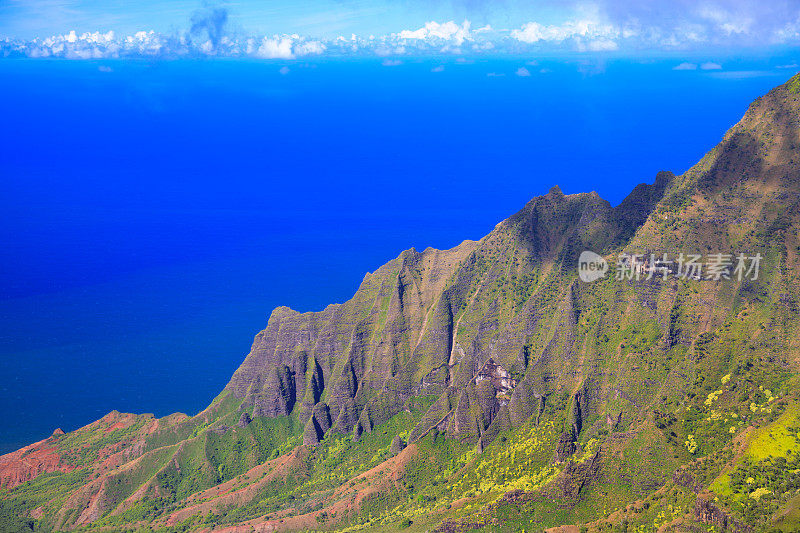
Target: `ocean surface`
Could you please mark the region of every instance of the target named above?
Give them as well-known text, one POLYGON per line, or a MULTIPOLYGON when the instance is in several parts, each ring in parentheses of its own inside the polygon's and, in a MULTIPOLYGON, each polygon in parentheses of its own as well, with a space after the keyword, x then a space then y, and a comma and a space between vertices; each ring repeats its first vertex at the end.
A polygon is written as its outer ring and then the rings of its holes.
POLYGON ((121 61, 0 60, 0 454, 48 436, 57 427, 72 431, 112 410, 156 413, 199 412, 219 393, 276 305, 307 311, 350 298, 363 276, 408 248, 450 248, 465 239, 478 239, 533 198, 558 183, 566 193, 595 190, 615 205, 639 182, 652 182, 658 170, 684 171, 716 144, 754 98, 789 78, 795 70, 776 68, 793 58, 765 57, 744 61, 723 57, 721 70, 673 70, 681 58, 664 58, 656 61, 516 58, 465 60, 453 58, 404 59, 401 64, 385 64, 381 59, 268 62, 241 60, 121 61), (523 66, 531 76, 516 75, 523 66))

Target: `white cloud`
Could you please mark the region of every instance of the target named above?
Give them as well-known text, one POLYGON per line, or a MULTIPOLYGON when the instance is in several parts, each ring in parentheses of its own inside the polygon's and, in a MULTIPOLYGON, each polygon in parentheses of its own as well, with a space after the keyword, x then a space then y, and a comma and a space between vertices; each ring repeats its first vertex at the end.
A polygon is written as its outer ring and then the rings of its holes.
POLYGON ((507 74, 504 73, 491 72, 487 73, 487 77, 503 77, 507 74))
POLYGON ((293 59, 295 56, 292 50, 292 46, 293 42, 291 38, 287 37, 279 37, 271 38, 265 37, 255 54, 259 57, 269 59, 293 59))
POLYGON ((382 63, 383 66, 388 66, 386 67, 394 66, 398 66, 402 64, 402 60, 392 59, 385 59, 382 63))
POLYGON ((607 39, 616 38, 620 32, 614 26, 589 20, 572 20, 559 25, 543 25, 537 22, 528 22, 519 29, 511 30, 511 36, 516 40, 526 43, 535 43, 540 41, 551 42, 559 42, 578 37, 591 38, 602 38, 607 39))
MULTIPOLYGON (((447 41, 453 41, 458 47, 466 40, 471 40, 472 38, 470 31, 470 22, 466 19, 461 26, 452 21, 440 23, 434 21, 428 22, 421 28, 414 30, 404 30, 397 34, 397 38, 411 40, 433 40, 437 39, 447 41)), ((486 31, 484 27, 480 31, 486 31)))
POLYGON ((620 37, 629 38, 637 34, 632 30, 627 30, 623 32, 619 27, 593 19, 567 20, 564 24, 544 25, 534 21, 526 23, 519 29, 512 30, 510 34, 511 38, 521 43, 533 45, 545 45, 571 48, 581 52, 598 52, 619 50, 619 45, 617 41, 620 37))
MULTIPOLYGON (((800 43, 800 4, 796 0, 777 2, 758 0, 679 0, 654 7, 649 2, 619 3, 612 0, 590 0, 573 3, 573 10, 562 19, 532 20, 515 28, 504 29, 488 26, 473 28, 468 19, 461 23, 428 21, 422 27, 381 35, 362 37, 353 34, 327 39, 312 39, 297 35, 279 34, 268 36, 225 32, 212 36, 189 31, 165 33, 144 30, 128 35, 118 35, 104 28, 93 32, 65 31, 51 37, 28 40, 0 37, 0 57, 51 57, 77 59, 128 58, 134 57, 165 58, 208 56, 221 57, 258 57, 283 60, 315 55, 384 57, 391 58, 406 55, 471 55, 470 59, 491 53, 533 57, 540 52, 576 51, 587 54, 616 51, 640 54, 653 50, 695 51, 709 54, 712 47, 738 48, 800 43)), ((677 66, 677 70, 722 70, 700 62, 677 66)))
POLYGON ((688 62, 684 62, 672 68, 674 69, 672 70, 695 70, 697 69, 697 65, 693 63, 688 62))
POLYGON ((530 71, 526 68, 525 67, 521 67, 516 70, 516 75, 520 77, 530 77, 531 75, 530 71))
POLYGON ((279 73, 282 75, 286 75, 289 74, 290 70, 291 69, 287 66, 284 66, 279 69, 279 73))
POLYGON ((327 47, 322 42, 318 41, 309 41, 298 44, 295 48, 295 53, 300 56, 307 55, 315 55, 324 53, 327 47))
POLYGON ((563 40, 568 36, 561 27, 551 26, 547 27, 543 26, 536 22, 530 22, 523 25, 521 29, 516 29, 511 32, 512 37, 522 42, 529 43, 534 43, 543 40, 563 40))
POLYGON ((793 63, 789 64, 779 65, 775 68, 784 69, 795 69, 800 68, 800 66, 796 63, 793 63))
POLYGON ((431 69, 431 72, 437 72, 435 73, 442 72, 446 69, 445 68, 442 64, 431 69))
POLYGON ((720 70, 723 68, 720 64, 712 62, 706 62, 702 64, 701 63, 700 68, 703 70, 720 70))
POLYGON ((640 30, 636 28, 630 27, 626 27, 622 29, 622 34, 621 34, 624 39, 628 39, 640 36, 641 34, 640 30))

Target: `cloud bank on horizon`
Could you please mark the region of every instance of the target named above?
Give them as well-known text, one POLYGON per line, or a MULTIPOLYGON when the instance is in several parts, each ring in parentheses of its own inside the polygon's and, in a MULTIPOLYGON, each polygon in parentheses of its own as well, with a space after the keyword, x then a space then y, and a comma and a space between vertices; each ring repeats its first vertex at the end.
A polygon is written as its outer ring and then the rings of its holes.
MULTIPOLYGON (((437 54, 517 54, 575 52, 588 53, 611 52, 636 54, 652 51, 699 51, 715 49, 739 49, 777 46, 794 47, 800 44, 800 0, 780 0, 768 3, 749 0, 714 2, 675 0, 671 2, 607 2, 574 3, 565 9, 562 4, 554 12, 554 2, 540 2, 541 17, 505 27, 488 24, 478 25, 465 18, 462 22, 429 20, 423 24, 378 35, 353 33, 331 37, 315 37, 298 32, 261 35, 234 25, 229 8, 208 4, 192 13, 185 28, 161 32, 145 28, 127 35, 107 28, 81 32, 68 29, 55 35, 25 39, 8 36, 0 37, 0 57, 54 57, 74 59, 95 59, 137 57, 164 58, 213 56, 222 57, 245 57, 288 60, 311 56, 393 56, 437 54)), ((514 7, 513 0, 495 0, 495 5, 519 16, 525 11, 514 7)), ((464 0, 476 14, 485 6, 481 0, 464 0)), ((35 2, 56 2, 60 0, 31 0, 35 2)), ((343 6, 354 0, 341 0, 343 6)), ((64 4, 80 0, 61 0, 64 4)), ((709 64, 702 69, 714 69, 709 64)))

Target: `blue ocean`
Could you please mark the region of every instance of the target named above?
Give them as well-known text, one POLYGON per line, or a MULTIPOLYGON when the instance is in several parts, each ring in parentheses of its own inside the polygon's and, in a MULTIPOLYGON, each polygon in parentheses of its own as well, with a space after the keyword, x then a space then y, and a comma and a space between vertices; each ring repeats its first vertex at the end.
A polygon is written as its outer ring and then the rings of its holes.
POLYGON ((652 182, 658 170, 684 171, 702 157, 743 114, 749 102, 795 73, 778 67, 792 58, 721 59, 721 70, 673 70, 682 58, 585 60, 578 56, 555 59, 430 57, 389 62, 374 58, 276 62, 243 60, 103 61, 0 59, 0 454, 48 436, 56 427, 72 430, 111 412, 198 413, 222 389, 276 305, 311 311, 350 298, 363 276, 408 248, 450 248, 465 239, 478 239, 530 200, 558 183, 566 194, 594 190, 615 205, 639 182, 652 182))

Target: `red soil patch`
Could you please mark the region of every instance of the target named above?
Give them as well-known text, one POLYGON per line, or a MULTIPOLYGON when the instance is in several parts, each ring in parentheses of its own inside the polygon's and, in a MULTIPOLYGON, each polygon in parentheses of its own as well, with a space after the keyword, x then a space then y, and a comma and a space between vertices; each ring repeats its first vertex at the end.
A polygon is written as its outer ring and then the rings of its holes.
POLYGON ((108 433, 117 429, 123 429, 131 425, 132 424, 127 424, 123 421, 119 421, 111 425, 105 429, 105 433, 108 433))
POLYGON ((66 464, 61 464, 61 457, 53 445, 56 439, 48 438, 11 453, 0 456, 0 486, 10 489, 35 478, 41 474, 55 471, 68 472, 75 468, 66 464))

